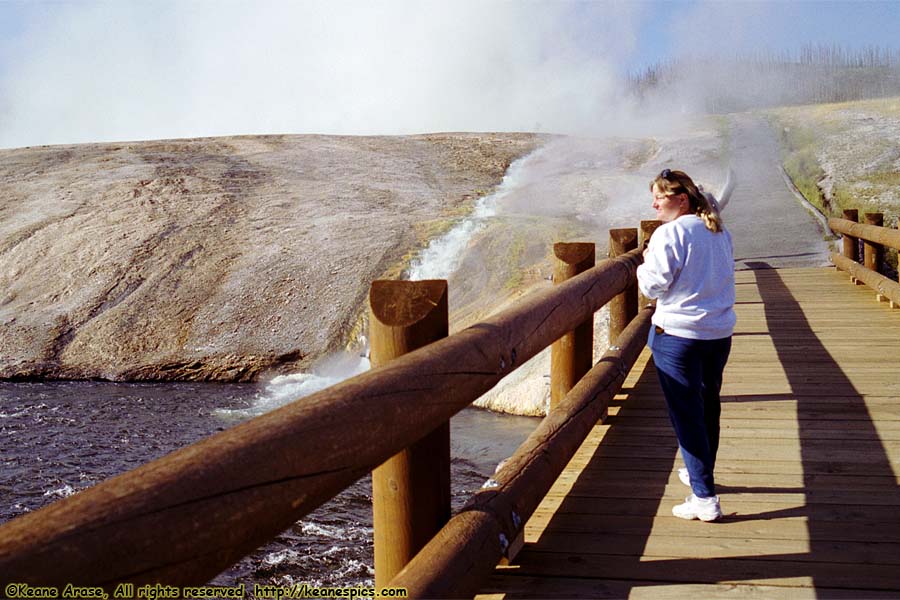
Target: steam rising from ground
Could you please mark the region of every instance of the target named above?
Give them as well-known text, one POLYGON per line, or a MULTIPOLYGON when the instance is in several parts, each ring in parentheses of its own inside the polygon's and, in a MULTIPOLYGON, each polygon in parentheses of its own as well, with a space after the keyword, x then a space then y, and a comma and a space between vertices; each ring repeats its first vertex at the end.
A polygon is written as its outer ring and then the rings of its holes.
POLYGON ((0 147, 55 143, 262 133, 401 134, 434 131, 578 130, 598 120, 619 90, 618 61, 635 46, 632 23, 641 8, 627 5, 461 1, 447 2, 389 1, 385 2, 314 1, 298 2, 100 2, 48 3, 33 15, 33 25, 3 46, 17 61, 0 61, 0 147))

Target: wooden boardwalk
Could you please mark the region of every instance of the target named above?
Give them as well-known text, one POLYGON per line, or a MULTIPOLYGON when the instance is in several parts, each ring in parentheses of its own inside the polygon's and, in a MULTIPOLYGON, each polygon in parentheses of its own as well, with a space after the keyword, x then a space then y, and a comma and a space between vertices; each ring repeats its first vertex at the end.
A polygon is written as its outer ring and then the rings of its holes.
POLYGON ((680 461, 649 354, 646 349, 610 410, 608 423, 596 426, 526 527, 525 547, 511 566, 499 567, 479 598, 675 597, 899 598, 900 590, 900 311, 876 301, 872 289, 851 284, 847 275, 828 268, 741 271, 737 275, 737 326, 723 390, 722 436, 717 468, 717 481, 725 518, 716 524, 682 520, 671 516, 671 507, 691 492, 676 478, 680 461))

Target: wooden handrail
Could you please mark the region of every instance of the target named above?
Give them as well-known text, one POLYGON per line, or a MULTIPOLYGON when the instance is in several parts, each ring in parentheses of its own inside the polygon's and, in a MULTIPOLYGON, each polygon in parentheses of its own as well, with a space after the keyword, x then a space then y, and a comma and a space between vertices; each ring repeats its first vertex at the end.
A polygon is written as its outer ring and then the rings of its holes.
POLYGON ((119 582, 183 584, 201 584, 276 535, 482 395, 507 374, 585 320, 633 281, 641 256, 639 250, 606 261, 558 286, 528 296, 515 306, 465 330, 339 384, 213 436, 0 526, 0 572, 7 581, 56 585, 69 583, 111 586, 119 582))
POLYGON ((854 238, 858 238, 886 246, 896 249, 900 249, 900 230, 872 225, 863 224, 844 219, 836 218, 829 218, 828 223, 829 227, 834 231, 847 235, 854 238))
POLYGON ((540 425, 496 474, 390 583, 391 587, 406 587, 411 598, 449 598, 472 597, 490 574, 510 543, 520 531, 593 427, 605 413, 610 401, 621 388, 627 375, 646 343, 653 308, 644 308, 618 337, 618 346, 613 346, 570 392, 555 410, 550 412, 540 425))
POLYGON ((892 306, 900 306, 900 283, 892 280, 856 262, 849 259, 838 253, 831 253, 831 259, 836 267, 848 273, 852 277, 864 283, 874 290, 881 296, 889 300, 892 306))
POLYGON ((829 220, 829 225, 833 231, 842 233, 844 237, 842 253, 831 253, 831 262, 839 269, 849 273, 852 281, 858 284, 864 283, 877 292, 877 300, 889 300, 892 308, 900 306, 900 284, 878 273, 883 256, 885 246, 900 250, 900 230, 882 226, 884 216, 880 213, 865 213, 867 224, 858 223, 851 219, 858 218, 858 211, 854 209, 845 209, 844 214, 845 218, 841 219, 833 218, 829 220), (864 264, 858 264, 859 255, 858 243, 860 239, 864 241, 864 264))

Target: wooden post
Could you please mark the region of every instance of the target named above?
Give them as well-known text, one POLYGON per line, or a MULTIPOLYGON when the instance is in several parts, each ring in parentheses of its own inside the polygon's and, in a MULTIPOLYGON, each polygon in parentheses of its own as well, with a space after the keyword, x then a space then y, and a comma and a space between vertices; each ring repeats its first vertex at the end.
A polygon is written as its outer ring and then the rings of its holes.
MULTIPOLYGON (((649 240, 656 229, 663 224, 662 221, 656 220, 641 220, 640 223, 638 245, 643 248, 649 240)), ((651 300, 639 292, 638 297, 639 308, 651 304, 651 300)))
MULTIPOLYGON (((450 431, 449 420, 372 471, 373 493, 375 584, 378 588, 384 587, 446 523, 450 516, 450 431)), ((373 368, 448 335, 447 281, 443 280, 415 281, 374 281, 370 290, 370 357, 373 368)), ((375 428, 389 415, 373 415, 371 427, 375 428)), ((407 406, 407 410, 416 410, 416 406, 407 406)))
MULTIPOLYGON (((864 240, 864 265, 866 268, 879 273, 883 260, 884 249, 882 245, 864 240)), ((865 223, 869 225, 883 226, 883 213, 864 213, 865 223)))
MULTIPOLYGON (((900 282, 900 249, 897 249, 897 261, 898 265, 897 269, 898 275, 898 282, 900 282)), ((899 304, 893 300, 889 300, 889 305, 891 309, 900 308, 900 304, 899 304)), ((897 224, 897 228, 900 229, 900 219, 898 219, 897 224)))
MULTIPOLYGON (((636 282, 621 293, 612 299, 609 304, 609 314, 610 318, 608 340, 610 346, 615 345, 618 337, 632 319, 638 314, 638 291, 636 282)), ((636 228, 610 229, 609 252, 609 258, 614 258, 638 247, 638 232, 636 228)))
MULTIPOLYGON (((575 385, 591 368, 593 357, 593 316, 572 331, 565 334, 551 346, 551 390, 550 409, 555 408, 575 385)), ((553 248, 556 259, 553 279, 555 286, 595 266, 595 243, 556 243, 553 248)))
MULTIPOLYGON (((845 234, 842 236, 843 244, 843 256, 855 262, 859 262, 859 239, 845 234)), ((854 222, 858 222, 858 209, 845 209, 843 212, 843 218, 854 222)))

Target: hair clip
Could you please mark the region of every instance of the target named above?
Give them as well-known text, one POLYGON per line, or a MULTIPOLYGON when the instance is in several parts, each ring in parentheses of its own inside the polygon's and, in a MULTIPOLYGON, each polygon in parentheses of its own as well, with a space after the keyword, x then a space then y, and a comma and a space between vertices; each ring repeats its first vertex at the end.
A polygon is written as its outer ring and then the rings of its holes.
POLYGON ((667 168, 662 170, 659 176, 660 177, 664 179, 668 179, 671 175, 671 170, 667 168))

